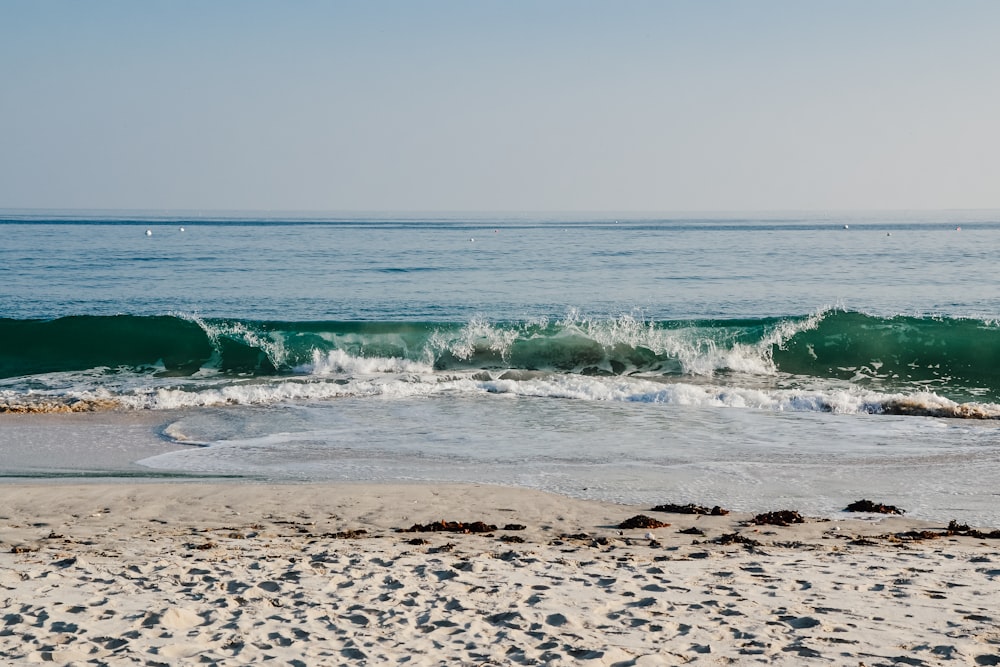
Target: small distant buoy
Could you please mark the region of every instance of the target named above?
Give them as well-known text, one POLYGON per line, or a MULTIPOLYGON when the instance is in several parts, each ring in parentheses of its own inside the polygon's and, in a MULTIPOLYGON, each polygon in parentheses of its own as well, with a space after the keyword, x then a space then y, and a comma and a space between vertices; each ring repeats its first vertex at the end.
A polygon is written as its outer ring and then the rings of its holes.
POLYGON ((185 230, 185 228, 184 227, 180 227, 179 230, 180 232, 184 232, 185 230))
POLYGON ((498 233, 498 230, 496 229, 494 229, 494 233, 498 233))
POLYGON ((844 230, 849 229, 849 225, 845 224, 843 227, 844 230))
POLYGON ((961 227, 959 225, 957 228, 956 226, 956 231, 961 231, 961 227))
POLYGON ((148 228, 145 232, 145 235, 148 236, 152 236, 152 231, 149 229, 148 228))
POLYGON ((470 237, 469 241, 472 242, 474 242, 474 238, 472 238, 470 237))
POLYGON ((886 236, 890 236, 892 235, 891 232, 887 232, 886 236))

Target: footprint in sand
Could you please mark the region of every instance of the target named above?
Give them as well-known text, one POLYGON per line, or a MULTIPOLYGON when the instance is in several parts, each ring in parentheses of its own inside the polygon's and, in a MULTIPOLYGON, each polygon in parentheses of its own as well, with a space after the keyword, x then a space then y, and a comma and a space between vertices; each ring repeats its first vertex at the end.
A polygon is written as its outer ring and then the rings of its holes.
POLYGON ((193 658, 206 651, 207 646, 200 644, 176 644, 161 647, 157 649, 157 655, 172 659, 184 659, 193 658))
POLYGON ((50 662, 58 665, 62 665, 82 663, 88 659, 88 655, 83 651, 70 648, 61 648, 54 651, 45 651, 41 652, 41 659, 46 662, 50 662))
POLYGON ((563 614, 559 613, 553 613, 546 617, 546 623, 551 626, 560 627, 566 624, 569 620, 563 614))
POLYGON ((172 630, 186 630, 203 624, 206 622, 204 618, 192 610, 181 608, 171 608, 161 613, 156 619, 150 619, 150 624, 157 624, 172 630))
POLYGON ((793 628, 798 630, 812 628, 822 624, 818 619, 811 617, 778 617, 783 621, 789 624, 793 628))

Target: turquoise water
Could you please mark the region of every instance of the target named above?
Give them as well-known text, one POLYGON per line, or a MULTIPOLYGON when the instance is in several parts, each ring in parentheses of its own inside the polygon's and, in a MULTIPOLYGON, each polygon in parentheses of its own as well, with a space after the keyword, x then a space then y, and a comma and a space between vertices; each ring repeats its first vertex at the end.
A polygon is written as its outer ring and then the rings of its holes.
POLYGON ((809 314, 834 305, 881 315, 933 314, 990 318, 996 314, 998 297, 991 264, 1000 230, 997 212, 911 215, 905 214, 706 218, 464 217, 399 219, 230 217, 210 219, 179 216, 154 218, 98 216, 52 224, 52 216, 1 215, 0 277, 6 286, 2 296, 3 316, 16 318, 119 313, 159 315, 171 312, 261 320, 466 321, 477 315, 496 320, 563 317, 572 308, 600 318, 640 309, 648 319, 753 318, 809 314))
POLYGON ((775 502, 826 513, 856 495, 877 495, 927 516, 1000 522, 992 484, 1000 467, 1000 448, 994 421, 1000 414, 1000 289, 992 267, 1000 235, 999 212, 687 216, 388 216, 128 214, 7 211, 0 221, 0 407, 8 411, 51 412, 69 408, 162 414, 161 438, 191 447, 142 461, 151 472, 234 474, 270 479, 405 479, 477 481, 530 486, 581 496, 635 502, 726 502, 738 508, 774 508, 775 502))

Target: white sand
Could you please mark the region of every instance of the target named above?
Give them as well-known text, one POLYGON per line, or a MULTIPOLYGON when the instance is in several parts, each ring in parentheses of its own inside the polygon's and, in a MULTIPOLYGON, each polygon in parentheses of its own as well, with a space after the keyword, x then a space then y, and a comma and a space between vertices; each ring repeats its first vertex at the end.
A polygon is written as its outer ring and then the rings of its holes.
POLYGON ((909 542, 885 536, 928 527, 899 517, 809 522, 788 527, 743 527, 746 516, 700 517, 574 500, 531 491, 480 486, 177 484, 4 484, 0 488, 0 654, 10 664, 148 665, 219 664, 334 665, 339 664, 535 664, 668 665, 677 664, 1000 665, 1000 540, 955 536, 909 542), (488 534, 398 533, 393 529, 440 520, 526 525, 526 530, 498 530, 488 534), (668 528, 619 531, 615 525, 639 512, 673 524, 668 528), (761 542, 757 547, 708 541, 733 531, 761 542), (704 538, 676 532, 694 525, 704 529, 704 538), (336 535, 359 528, 369 532, 362 536, 336 535))

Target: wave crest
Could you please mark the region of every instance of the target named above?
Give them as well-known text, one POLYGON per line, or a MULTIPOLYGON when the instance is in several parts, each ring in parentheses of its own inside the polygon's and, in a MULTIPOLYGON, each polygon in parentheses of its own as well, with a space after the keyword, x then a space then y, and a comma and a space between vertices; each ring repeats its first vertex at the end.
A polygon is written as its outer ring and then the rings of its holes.
MULTIPOLYGON (((196 316, 156 316, 72 317, 53 320, 0 320, 0 390, 15 395, 11 405, 73 395, 79 399, 128 396, 157 391, 208 391, 208 387, 268 387, 288 383, 287 396, 298 395, 304 382, 348 382, 375 378, 391 382, 403 374, 442 383, 456 376, 526 381, 562 376, 554 395, 575 396, 574 384, 587 387, 590 378, 657 381, 646 396, 633 399, 656 402, 665 385, 705 387, 709 382, 733 388, 715 399, 721 404, 767 405, 776 399, 754 397, 755 387, 818 387, 819 399, 801 391, 788 402, 815 402, 813 409, 838 410, 833 392, 844 387, 887 395, 937 395, 961 405, 1000 400, 1000 326, 996 322, 896 316, 888 318, 831 308, 802 317, 720 320, 649 321, 634 313, 608 318, 590 318, 573 311, 559 321, 494 322, 481 317, 462 323, 380 322, 276 322, 203 319, 196 316)), ((963 411, 949 406, 924 406, 889 402, 877 410, 955 415, 963 411)), ((245 400, 222 394, 212 401, 245 400)), ((679 394, 661 400, 687 401, 679 394)))

